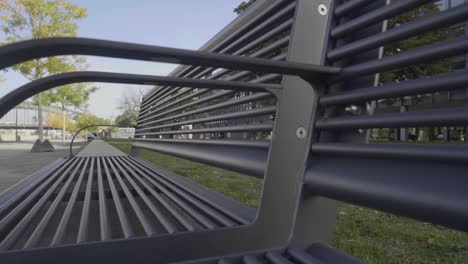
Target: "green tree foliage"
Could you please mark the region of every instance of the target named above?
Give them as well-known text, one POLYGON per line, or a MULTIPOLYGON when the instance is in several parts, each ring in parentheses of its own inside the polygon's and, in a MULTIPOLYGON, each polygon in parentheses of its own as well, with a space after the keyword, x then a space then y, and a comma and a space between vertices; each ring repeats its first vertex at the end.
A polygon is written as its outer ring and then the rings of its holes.
POLYGON ((242 13, 249 7, 254 3, 257 1, 255 0, 250 0, 248 1, 244 1, 237 6, 233 11, 238 14, 240 14, 242 13))
MULTIPOLYGON (((89 113, 79 113, 75 118, 76 123, 75 124, 76 130, 78 130, 88 126, 95 125, 110 125, 111 123, 109 120, 102 118, 96 116, 89 113)), ((98 127, 89 127, 88 132, 94 133, 98 132, 98 127)))
MULTIPOLYGON (((0 13, 1 29, 4 33, 6 37, 3 44, 11 43, 31 39, 36 39, 61 36, 64 37, 76 37, 77 26, 75 21, 86 17, 87 13, 85 9, 62 0, 0 0, 0 13)), ((84 61, 82 57, 73 56, 71 57, 51 57, 27 62, 16 65, 13 68, 29 80, 34 80, 43 77, 48 74, 74 70, 78 67, 83 65, 84 61)))
MULTIPOLYGON (((399 68, 391 71, 386 72, 380 75, 380 83, 383 84, 421 78, 425 78, 431 76, 446 73, 452 71, 454 66, 454 62, 452 58, 445 58, 434 61, 427 61, 426 63, 399 68)), ((463 32, 458 32, 451 27, 435 29, 429 32, 389 44, 384 47, 384 56, 390 56, 399 54, 420 47, 430 45, 434 43, 450 39, 463 32)), ((392 18, 388 20, 388 29, 390 30, 397 27, 417 20, 427 16, 431 16, 441 11, 438 2, 431 2, 392 18)), ((414 106, 423 103, 423 95, 401 98, 389 98, 382 102, 388 105, 400 106, 400 111, 404 110, 403 105, 414 106)), ((434 139, 433 133, 434 129, 430 128, 426 128, 425 138, 434 139)), ((415 134, 418 135, 419 128, 414 128, 415 134)), ((402 128, 403 130, 408 128, 402 128)))
POLYGON ((43 101, 49 103, 57 105, 60 109, 64 111, 73 108, 78 109, 83 106, 87 103, 91 94, 95 92, 98 89, 95 87, 88 88, 85 84, 79 83, 80 84, 65 85, 49 91, 45 93, 43 97, 43 101))
POLYGON ((80 83, 76 84, 62 86, 48 91, 42 96, 43 103, 54 104, 60 108, 62 112, 62 141, 65 142, 65 131, 67 127, 66 112, 68 110, 73 108, 78 109, 87 103, 89 96, 97 90, 97 87, 87 88, 85 84, 80 83))
MULTIPOLYGON (((0 0, 0 27, 6 37, 2 44, 6 44, 31 39, 36 39, 61 36, 62 37, 75 37, 77 29, 76 21, 85 18, 87 15, 86 9, 80 7, 62 0, 0 0)), ((30 80, 35 80, 46 76, 52 74, 63 72, 79 70, 85 67, 85 58, 77 56, 63 56, 59 57, 52 57, 34 60, 19 64, 13 66, 13 70, 17 71, 30 80)), ((35 97, 35 102, 38 103, 40 119, 40 126, 39 131, 41 141, 42 139, 42 110, 41 105, 44 100, 40 99, 41 95, 35 97)))
MULTIPOLYGON (((382 75, 381 82, 385 83, 425 77, 443 73, 451 71, 453 66, 453 61, 449 58, 448 58, 434 62, 429 62, 424 64, 414 65, 387 72, 382 75)), ((390 56, 416 48, 434 43, 434 42, 446 40, 454 36, 454 31, 448 28, 443 28, 400 41, 386 45, 384 49, 384 56, 390 56)), ((434 15, 436 13, 441 11, 437 3, 428 3, 410 11, 402 14, 390 19, 388 27, 391 29, 426 16, 434 15)))
POLYGON ((133 111, 126 111, 121 114, 117 116, 114 123, 120 127, 135 127, 137 124, 137 113, 136 113, 133 111))
MULTIPOLYGON (((86 9, 74 5, 62 0, 0 0, 0 19, 2 23, 1 28, 6 37, 4 43, 11 43, 31 39, 36 39, 59 36, 66 37, 75 37, 77 28, 75 20, 81 19, 87 16, 86 9)), ((81 64, 84 60, 79 57, 51 57, 46 59, 35 60, 15 65, 14 69, 18 71, 26 77, 31 80, 43 77, 48 73, 56 73, 75 69, 75 63, 81 64)))

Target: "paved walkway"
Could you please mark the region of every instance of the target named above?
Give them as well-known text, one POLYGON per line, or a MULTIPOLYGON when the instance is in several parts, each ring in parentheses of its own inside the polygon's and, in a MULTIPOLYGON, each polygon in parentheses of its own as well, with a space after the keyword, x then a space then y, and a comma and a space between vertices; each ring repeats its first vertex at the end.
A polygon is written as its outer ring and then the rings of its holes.
POLYGON ((79 157, 87 157, 106 156, 123 156, 127 155, 116 148, 105 142, 101 140, 94 140, 91 142, 80 151, 76 156, 79 157))
MULTIPOLYGON (((9 143, 2 142, 0 145, 0 193, 6 189, 32 174, 47 165, 58 159, 58 158, 67 157, 69 153, 68 145, 64 145, 52 143, 55 148, 55 152, 50 152, 34 153, 30 152, 33 142, 9 143)), ((76 143, 74 150, 76 153, 80 147, 80 143, 76 143)))
MULTIPOLYGON (((54 144, 55 150, 54 152, 48 152, 34 153, 30 152, 33 144, 32 142, 27 143, 21 142, 23 143, 0 143, 0 193, 18 182, 34 173, 47 165, 60 158, 68 157, 69 153, 68 145, 54 144)), ((101 140, 94 140, 83 148, 76 156, 122 156, 126 154, 108 144, 101 140)), ((74 153, 77 153, 84 142, 74 143, 74 153)))

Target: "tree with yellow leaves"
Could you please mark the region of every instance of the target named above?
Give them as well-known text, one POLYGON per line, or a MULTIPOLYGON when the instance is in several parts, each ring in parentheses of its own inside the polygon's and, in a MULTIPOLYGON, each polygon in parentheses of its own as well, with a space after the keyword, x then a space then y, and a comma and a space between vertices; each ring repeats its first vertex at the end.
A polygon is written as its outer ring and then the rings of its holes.
MULTIPOLYGON (((76 32, 78 27, 75 21, 85 18, 87 15, 86 9, 80 7, 62 0, 0 0, 0 28, 6 37, 2 44, 6 44, 31 39, 36 39, 54 37, 76 37, 76 32)), ((13 70, 17 71, 29 80, 36 80, 44 77, 48 75, 63 72, 79 70, 85 68, 85 58, 76 56, 62 56, 39 59, 30 61, 13 66, 13 70)), ((38 106, 39 136, 39 140, 43 142, 42 104, 50 102, 40 94, 33 99, 38 106)))
MULTIPOLYGON (((62 113, 56 112, 48 112, 48 113, 45 119, 45 124, 50 127, 57 128, 61 128, 66 127, 68 131, 72 131, 72 132, 76 130, 76 125, 69 119, 64 119, 62 115, 62 113), (65 121, 65 126, 64 124, 65 121)), ((61 132, 64 133, 64 131, 61 132)))

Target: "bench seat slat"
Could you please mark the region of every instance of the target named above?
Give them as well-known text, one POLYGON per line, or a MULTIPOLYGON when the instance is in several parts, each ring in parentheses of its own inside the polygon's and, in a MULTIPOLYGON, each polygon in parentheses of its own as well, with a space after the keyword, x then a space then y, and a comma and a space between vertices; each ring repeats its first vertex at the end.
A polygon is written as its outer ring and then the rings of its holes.
MULTIPOLYGON (((2 252, 14 249, 46 247, 100 240, 161 235, 237 226, 251 223, 255 216, 256 210, 201 186, 195 187, 197 184, 146 161, 125 156, 106 156, 102 157, 80 157, 70 158, 36 174, 42 180, 33 191, 21 182, 22 189, 11 188, 18 193, 6 201, 12 206, 4 207, 0 220, 0 247, 2 252), (79 215, 79 221, 73 221, 73 215, 79 215), (26 195, 20 195, 23 190, 26 195)), ((36 181, 30 181, 33 186, 36 181)))
POLYGON ((332 264, 336 263, 351 264, 362 264, 363 262, 355 258, 340 251, 320 243, 314 243, 304 248, 299 248, 293 247, 277 249, 270 249, 266 251, 258 251, 239 253, 232 255, 187 261, 177 262, 179 264, 210 264, 231 263, 254 264, 280 264, 332 264))

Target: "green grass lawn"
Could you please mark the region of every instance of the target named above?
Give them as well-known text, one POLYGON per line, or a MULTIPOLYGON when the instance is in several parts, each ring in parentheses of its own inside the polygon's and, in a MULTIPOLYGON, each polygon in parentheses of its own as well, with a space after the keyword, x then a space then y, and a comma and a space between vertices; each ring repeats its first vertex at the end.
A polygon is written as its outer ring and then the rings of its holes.
MULTIPOLYGON (((468 263, 468 233, 459 232, 425 223, 357 206, 342 203, 338 208, 338 219, 335 231, 334 246, 344 251, 362 259, 369 263, 468 263)), ((236 173, 169 156, 141 149, 141 154, 143 158, 191 179, 203 185, 216 190, 228 196, 254 207, 258 206, 259 198, 262 184, 261 180, 236 173)), ((126 153, 129 153, 131 142, 127 140, 116 140, 110 139, 109 143, 126 153)))

